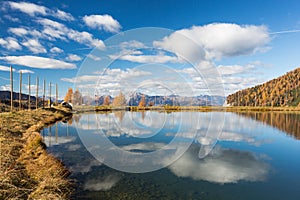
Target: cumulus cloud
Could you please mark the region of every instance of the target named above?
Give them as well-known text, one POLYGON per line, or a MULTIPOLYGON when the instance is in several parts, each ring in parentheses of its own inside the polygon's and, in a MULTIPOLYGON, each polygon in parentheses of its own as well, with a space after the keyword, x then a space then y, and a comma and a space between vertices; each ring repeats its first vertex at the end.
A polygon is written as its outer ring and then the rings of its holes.
POLYGON ((93 75, 81 75, 83 76, 79 76, 71 78, 61 78, 62 81, 73 83, 91 82, 97 82, 97 81, 99 78, 99 76, 93 75))
POLYGON ((6 15, 2 16, 6 19, 7 19, 13 22, 21 22, 19 18, 13 17, 9 15, 6 15))
POLYGON ((54 47, 50 49, 50 52, 53 53, 60 53, 65 52, 63 50, 57 47, 54 47))
POLYGON ((169 169, 176 175, 180 177, 187 177, 191 178, 195 180, 202 180, 217 183, 223 184, 228 183, 236 183, 239 181, 248 181, 253 182, 260 181, 264 181, 267 177, 270 166, 266 163, 255 156, 250 152, 234 150, 226 149, 215 148, 213 152, 208 156, 201 160, 197 158, 197 153, 190 150, 188 151, 179 159, 176 162, 169 166, 169 169))
POLYGON ((73 16, 69 13, 67 13, 61 10, 57 9, 56 11, 52 11, 52 15, 58 18, 59 19, 61 19, 67 21, 71 21, 75 20, 73 16))
POLYGON ((58 39, 65 40, 69 39, 84 45, 92 47, 96 47, 101 49, 105 48, 105 46, 102 40, 97 39, 93 37, 93 35, 85 31, 81 32, 67 27, 63 24, 49 19, 40 19, 36 21, 41 24, 44 27, 43 32, 45 34, 49 37, 53 39, 58 39))
POLYGON ((24 2, 13 2, 9 1, 7 3, 11 9, 18 10, 21 12, 25 13, 33 17, 36 16, 40 15, 45 16, 52 16, 62 20, 69 21, 75 20, 74 19, 74 17, 70 14, 58 9, 54 10, 48 8, 44 6, 35 4, 34 3, 24 2))
POLYGON ((87 15, 83 17, 83 20, 87 26, 88 26, 95 29, 104 30, 108 32, 113 32, 111 33, 119 32, 119 31, 121 28, 121 26, 118 21, 113 18, 112 16, 108 15, 87 15))
POLYGON ((127 42, 122 42, 120 45, 121 49, 126 49, 130 48, 128 49, 133 49, 133 48, 135 49, 146 48, 145 44, 143 44, 143 43, 136 40, 131 40, 127 42))
POLYGON ((179 61, 177 57, 165 55, 125 55, 120 57, 119 58, 119 59, 133 62, 142 63, 162 63, 173 62, 177 62, 179 61))
MULTIPOLYGON (((187 48, 190 46, 189 44, 186 48, 181 49, 181 44, 183 40, 177 38, 183 38, 184 36, 197 43, 201 47, 205 50, 206 55, 206 59, 212 59, 226 57, 231 57, 235 56, 251 54, 257 51, 263 50, 270 40, 269 32, 266 26, 261 26, 247 25, 241 26, 236 24, 222 23, 214 23, 203 26, 194 26, 188 29, 184 29, 176 31, 171 35, 166 37, 161 41, 156 41, 156 45, 169 48, 189 57, 196 52, 195 50, 187 48)), ((201 54, 197 55, 200 56, 201 54)))
POLYGON ((27 41, 23 42, 22 41, 22 45, 28 48, 32 53, 37 54, 41 53, 45 53, 48 51, 40 44, 39 40, 35 39, 28 39, 27 41))
MULTIPOLYGON (((151 72, 143 71, 144 70, 128 69, 123 69, 125 70, 119 69, 108 69, 104 72, 100 72, 94 73, 98 75, 84 75, 71 78, 62 78, 61 80, 68 82, 75 83, 92 82, 94 83, 100 80, 100 84, 108 83, 112 84, 116 82, 120 82, 122 80, 130 78, 142 76, 151 75, 151 72)), ((115 88, 115 85, 111 85, 114 86, 115 88)))
POLYGON ((2 38, 0 38, 0 45, 9 50, 15 51, 16 50, 21 50, 22 48, 22 46, 18 43, 17 39, 16 39, 12 37, 8 37, 4 39, 2 38))
POLYGON ((72 62, 73 61, 80 61, 81 59, 81 57, 75 54, 69 54, 67 58, 65 59, 72 62))
POLYGON ((24 28, 20 27, 18 28, 10 28, 9 27, 8 32, 10 32, 18 36, 23 36, 27 34, 28 34, 28 30, 24 28))
POLYGON ((41 57, 35 56, 3 56, 5 57, 0 57, 0 60, 3 60, 9 63, 14 64, 30 67, 34 68, 47 69, 75 69, 76 67, 76 65, 62 61, 50 58, 41 57))
POLYGON ((18 36, 20 37, 29 36, 27 35, 39 38, 43 37, 47 37, 40 32, 34 29, 31 29, 27 27, 17 27, 15 28, 10 28, 9 27, 8 32, 18 36))
POLYGON ((23 73, 21 74, 29 73, 33 74, 34 72, 32 70, 22 69, 23 70, 19 70, 18 73, 23 73))
MULTIPOLYGON (((0 71, 10 71, 10 67, 0 65, 0 71)), ((15 71, 15 69, 11 69, 14 71, 15 71)))
POLYGON ((45 15, 48 13, 46 12, 47 8, 46 7, 31 3, 25 2, 13 2, 9 1, 8 4, 12 9, 18 10, 31 16, 35 16, 37 14, 45 15))
POLYGON ((101 59, 102 58, 92 54, 88 54, 87 57, 92 59, 96 61, 100 61, 101 59))
POLYGON ((251 71, 256 69, 257 68, 253 65, 248 65, 244 66, 238 65, 228 65, 230 66, 219 65, 217 68, 219 72, 223 75, 228 75, 239 74, 251 71))
POLYGON ((2 91, 10 91, 11 85, 9 84, 5 84, 7 85, 1 85, 0 88, 2 91))

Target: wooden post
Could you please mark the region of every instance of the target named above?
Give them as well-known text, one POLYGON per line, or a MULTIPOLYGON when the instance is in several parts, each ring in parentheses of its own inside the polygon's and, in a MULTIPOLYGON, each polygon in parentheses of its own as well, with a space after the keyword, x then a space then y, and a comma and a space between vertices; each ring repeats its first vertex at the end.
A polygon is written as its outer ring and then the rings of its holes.
POLYGON ((30 86, 31 88, 30 83, 30 75, 28 72, 28 94, 29 92, 28 97, 28 110, 31 110, 30 98, 31 94, 31 90, 30 86))
POLYGON ((49 84, 49 107, 51 107, 51 81, 49 84))
POLYGON ((22 108, 22 71, 20 71, 20 79, 19 94, 19 110, 23 109, 22 108))
POLYGON ((56 99, 55 102, 57 106, 58 104, 58 84, 56 82, 56 99))
POLYGON ((10 68, 10 76, 11 90, 11 108, 10 110, 12 113, 13 109, 13 70, 11 65, 10 68))
POLYGON ((37 75, 36 80, 36 109, 38 109, 38 92, 39 82, 39 78, 37 75))
POLYGON ((43 108, 44 110, 45 101, 45 97, 46 85, 46 81, 44 78, 43 87, 43 108))

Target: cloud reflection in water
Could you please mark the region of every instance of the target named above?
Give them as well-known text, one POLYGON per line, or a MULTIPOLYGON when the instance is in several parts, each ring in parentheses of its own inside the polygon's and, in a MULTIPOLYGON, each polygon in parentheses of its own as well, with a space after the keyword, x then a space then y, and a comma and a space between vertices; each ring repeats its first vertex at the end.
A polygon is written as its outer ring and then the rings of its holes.
POLYGON ((191 178, 195 180, 202 180, 221 184, 228 183, 236 183, 239 181, 248 181, 253 182, 260 181, 264 181, 267 177, 270 166, 266 163, 255 156, 253 153, 244 151, 229 149, 223 149, 217 146, 206 158, 202 159, 198 159, 197 154, 198 153, 195 149, 187 151, 184 155, 173 164, 168 167, 176 176, 181 177, 187 177, 191 178))

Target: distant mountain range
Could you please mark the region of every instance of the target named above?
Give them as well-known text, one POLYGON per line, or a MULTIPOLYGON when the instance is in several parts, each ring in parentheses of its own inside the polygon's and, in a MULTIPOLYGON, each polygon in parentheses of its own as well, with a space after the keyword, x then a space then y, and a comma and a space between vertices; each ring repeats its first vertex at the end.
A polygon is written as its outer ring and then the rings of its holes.
MULTIPOLYGON (((1 101, 5 100, 9 100, 10 102, 11 95, 10 97, 11 93, 10 91, 0 91, 0 99, 1 101)), ((15 92, 13 92, 13 100, 19 100, 19 93, 15 92)), ((29 96, 28 94, 21 94, 21 99, 24 100, 28 100, 29 96)), ((34 96, 30 96, 31 101, 32 100, 34 100, 37 98, 34 96)))
MULTIPOLYGON (((0 100, 3 101, 10 101, 10 97, 11 93, 10 91, 0 91, 0 100)), ((19 100, 19 93, 17 92, 13 92, 13 100, 19 100)), ((24 100, 28 100, 29 95, 27 94, 22 93, 21 95, 21 99, 24 100)), ((36 96, 34 95, 30 95, 30 97, 31 101, 35 101, 36 100, 36 96)), ((49 96, 45 96, 45 100, 48 100, 49 98, 49 96)), ((51 99, 53 101, 56 99, 52 96, 51 99)), ((41 99, 44 97, 40 96, 38 97, 41 99)), ((60 102, 63 100, 58 100, 58 102, 60 102)))
MULTIPOLYGON (((153 96, 140 93, 135 93, 131 94, 129 99, 127 99, 128 105, 131 106, 138 106, 143 96, 145 99, 146 106, 153 105, 174 105, 179 106, 177 105, 184 106, 221 106, 223 105, 225 101, 225 97, 219 96, 199 95, 200 96, 190 97, 184 97, 176 95, 162 96, 153 96)), ((96 104, 101 105, 104 103, 105 96, 100 96, 95 100, 96 104)), ((113 97, 109 96, 110 100, 110 102, 113 102, 113 97)))
POLYGON ((300 68, 298 68, 289 72, 284 75, 257 86, 242 90, 228 96, 226 100, 228 105, 235 106, 300 106, 300 68))

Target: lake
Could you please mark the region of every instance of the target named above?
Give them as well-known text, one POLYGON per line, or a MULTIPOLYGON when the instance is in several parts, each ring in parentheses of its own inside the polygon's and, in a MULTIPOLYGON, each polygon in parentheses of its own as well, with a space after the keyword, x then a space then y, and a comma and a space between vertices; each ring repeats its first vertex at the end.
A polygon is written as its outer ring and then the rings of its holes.
POLYGON ((300 193, 300 113, 264 112, 246 112, 242 113, 218 112, 156 112, 152 111, 140 112, 133 112, 118 111, 110 113, 94 113, 73 115, 71 119, 59 122, 40 131, 49 151, 62 161, 71 172, 71 178, 78 184, 73 199, 224 199, 228 200, 241 199, 285 199, 294 200, 299 199, 300 193))

